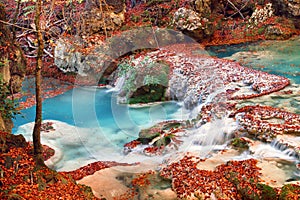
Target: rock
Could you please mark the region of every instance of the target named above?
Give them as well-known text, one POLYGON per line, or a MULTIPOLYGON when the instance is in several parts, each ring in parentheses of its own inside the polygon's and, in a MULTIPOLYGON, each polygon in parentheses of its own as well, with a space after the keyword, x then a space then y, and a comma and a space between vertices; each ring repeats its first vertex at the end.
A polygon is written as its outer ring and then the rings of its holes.
POLYGON ((201 41, 202 40, 206 37, 210 35, 212 35, 213 30, 212 28, 212 24, 207 18, 203 17, 199 14, 192 10, 183 7, 178 9, 175 13, 173 17, 172 24, 175 28, 192 37, 196 39, 201 41))
POLYGON ((275 25, 270 25, 266 27, 265 35, 266 39, 272 40, 276 40, 280 39, 282 40, 290 38, 293 35, 289 32, 288 32, 281 30, 281 28, 275 25))
POLYGON ((112 31, 116 30, 121 27, 121 26, 125 19, 125 3, 124 1, 112 0, 105 0, 107 1, 99 0, 90 0, 86 7, 84 14, 85 18, 81 24, 80 23, 81 31, 82 29, 84 35, 91 35, 97 33, 107 33, 108 31, 112 31))
MULTIPOLYGON (((112 37, 103 42, 95 44, 93 49, 90 48, 90 44, 83 39, 79 37, 71 38, 61 38, 56 41, 56 46, 54 52, 54 62, 58 68, 65 72, 70 72, 78 74, 82 76, 87 76, 95 79, 102 83, 114 82, 119 77, 112 73, 118 68, 116 60, 118 58, 136 50, 145 49, 153 49, 164 46, 173 44, 190 42, 192 39, 186 36, 180 32, 168 29, 159 29, 154 30, 148 27, 144 27, 128 31, 114 37, 112 37)), ((138 84, 141 86, 144 84, 138 84)))
POLYGON ((272 0, 273 6, 277 15, 282 15, 290 17, 300 17, 300 1, 298 0, 272 0))
POLYGON ((253 13, 248 21, 249 25, 249 29, 250 28, 254 27, 264 22, 268 19, 273 16, 274 11, 271 3, 267 3, 263 8, 259 8, 257 7, 253 13))
MULTIPOLYGON (((255 4, 254 1, 250 1, 238 0, 231 1, 232 4, 231 4, 227 1, 211 0, 211 8, 212 12, 217 13, 218 13, 225 16, 226 17, 236 18, 240 18, 243 16, 245 18, 250 17, 253 12, 255 8, 255 4), (237 11, 240 10, 240 13, 237 11)), ((256 2, 259 4, 261 4, 259 2, 255 1, 256 2)))
MULTIPOLYGON (((13 93, 20 91, 25 74, 26 63, 21 50, 19 46, 13 40, 13 38, 10 27, 0 22, 0 31, 1 35, 0 40, 0 69, 1 83, 3 83, 3 88, 0 88, 2 92, 2 98, 7 95, 3 95, 4 91, 5 91, 5 87, 11 88, 13 93)), ((2 110, 0 116, 0 129, 7 132, 11 132, 13 125, 11 119, 8 119, 6 114, 2 114, 8 110, 5 105, 1 105, 2 110)), ((7 22, 4 4, 0 3, 0 19, 7 22)), ((2 103, 3 104, 3 100, 2 103)))
POLYGON ((148 144, 151 140, 158 136, 162 133, 161 127, 158 125, 156 125, 147 129, 144 129, 139 132, 139 141, 140 141, 144 144, 148 144))
POLYGON ((94 72, 91 69, 90 65, 97 64, 92 61, 98 61, 97 57, 92 57, 92 55, 90 55, 86 56, 82 54, 82 53, 77 50, 79 50, 81 45, 83 46, 84 44, 82 40, 78 39, 72 41, 67 39, 58 39, 56 43, 56 47, 54 51, 55 56, 55 60, 54 61, 56 66, 58 66, 62 71, 67 72, 75 72, 80 75, 82 76, 86 76, 87 74, 91 74, 94 72), (90 62, 89 64, 85 63, 87 62, 87 57, 89 56, 89 60, 90 62))
POLYGON ((11 148, 18 147, 25 147, 27 144, 25 139, 23 135, 15 135, 7 133, 1 132, 0 133, 0 153, 4 153, 9 151, 11 148))
POLYGON ((291 18, 294 22, 294 24, 296 28, 300 28, 300 1, 298 0, 272 0, 274 11, 275 9, 275 14, 281 16, 285 16, 291 18))
MULTIPOLYGON (((164 133, 164 131, 169 131, 167 130, 179 128, 182 124, 181 122, 174 120, 176 121, 168 121, 159 123, 147 129, 142 129, 139 133, 139 139, 137 139, 143 143, 143 144, 147 144, 157 137, 164 133)), ((164 146, 170 143, 170 138, 164 137, 157 139, 155 143, 155 145, 159 146, 162 145, 164 146)))

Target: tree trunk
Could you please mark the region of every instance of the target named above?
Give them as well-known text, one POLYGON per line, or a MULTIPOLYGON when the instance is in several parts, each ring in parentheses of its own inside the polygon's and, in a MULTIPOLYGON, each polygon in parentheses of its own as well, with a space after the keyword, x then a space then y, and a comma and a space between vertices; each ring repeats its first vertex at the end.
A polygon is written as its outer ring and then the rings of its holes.
POLYGON ((35 23, 37 36, 38 44, 38 48, 37 55, 35 83, 36 89, 36 112, 35 123, 33 133, 33 134, 34 156, 37 167, 40 167, 45 166, 42 154, 42 150, 43 151, 41 142, 40 137, 41 130, 42 116, 42 112, 41 81, 42 81, 41 72, 43 63, 42 58, 43 60, 43 53, 44 45, 43 38, 41 30, 40 21, 41 10, 42 4, 41 0, 37 0, 36 3, 36 8, 35 23))

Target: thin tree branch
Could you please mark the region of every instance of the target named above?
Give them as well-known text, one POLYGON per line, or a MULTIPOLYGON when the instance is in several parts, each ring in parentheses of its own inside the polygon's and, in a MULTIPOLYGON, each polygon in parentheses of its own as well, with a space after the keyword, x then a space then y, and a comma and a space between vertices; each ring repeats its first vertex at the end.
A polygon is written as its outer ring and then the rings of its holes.
POLYGON ((240 10, 236 12, 231 15, 230 16, 225 19, 227 19, 233 16, 238 13, 240 13, 238 12, 240 11, 247 6, 249 2, 249 0, 239 9, 240 10))
MULTIPOLYGON (((13 19, 13 24, 15 24, 17 20, 19 13, 20 8, 21 0, 18 0, 17 3, 17 7, 15 11, 15 13, 13 19)), ((16 31, 14 25, 12 29, 13 37, 13 41, 17 40, 16 39, 16 31)))
POLYGON ((6 24, 7 25, 16 27, 21 29, 28 30, 35 32, 38 32, 34 29, 32 29, 19 26, 15 24, 10 23, 2 20, 0 20, 0 23, 6 24))
POLYGON ((243 19, 245 19, 245 18, 241 12, 240 13, 240 9, 239 9, 229 0, 226 1, 238 12, 243 19))
POLYGON ((52 58, 54 58, 54 57, 50 52, 45 49, 43 49, 44 53, 45 53, 52 58))

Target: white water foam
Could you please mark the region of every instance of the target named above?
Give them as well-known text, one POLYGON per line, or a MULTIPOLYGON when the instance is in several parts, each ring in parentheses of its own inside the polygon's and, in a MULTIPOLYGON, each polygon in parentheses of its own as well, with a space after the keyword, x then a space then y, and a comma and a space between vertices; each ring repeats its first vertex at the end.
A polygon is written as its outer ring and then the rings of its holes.
POLYGON ((118 77, 115 83, 115 87, 111 88, 106 91, 107 93, 112 92, 119 92, 122 88, 123 84, 124 86, 125 80, 125 76, 120 76, 122 77, 118 77))

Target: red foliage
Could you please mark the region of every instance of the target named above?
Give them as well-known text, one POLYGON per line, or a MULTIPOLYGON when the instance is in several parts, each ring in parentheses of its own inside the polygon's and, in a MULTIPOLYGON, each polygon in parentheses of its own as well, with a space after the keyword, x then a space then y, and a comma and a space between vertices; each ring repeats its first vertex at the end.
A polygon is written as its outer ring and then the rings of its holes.
POLYGON ((246 106, 238 110, 231 115, 234 116, 241 112, 242 114, 240 121, 241 124, 245 129, 255 133, 267 133, 271 132, 273 134, 281 134, 290 133, 295 134, 300 133, 300 115, 288 112, 281 109, 275 108, 268 106, 263 106, 258 105, 254 106, 246 106), (267 121, 271 119, 279 119, 283 120, 283 123, 276 123, 272 121, 267 121))
POLYGON ((136 147, 137 145, 141 144, 141 142, 137 140, 133 140, 133 141, 127 143, 123 146, 131 149, 132 149, 136 147))
POLYGON ((256 167, 257 161, 252 159, 241 161, 230 161, 217 167, 215 171, 201 170, 197 168, 197 164, 201 164, 202 160, 196 157, 190 156, 186 156, 179 161, 171 164, 161 170, 161 176, 172 180, 172 188, 177 194, 179 198, 186 198, 192 195, 200 196, 205 199, 211 199, 211 194, 218 195, 222 195, 226 199, 241 199, 239 192, 245 189, 251 193, 259 193, 259 191, 256 187, 256 183, 260 183, 260 168, 256 167))
POLYGON ((32 148, 29 144, 24 148, 18 148, 14 147, 10 148, 8 152, 0 154, 0 171, 1 169, 0 183, 1 187, 0 192, 0 199, 13 199, 17 198, 37 200, 42 199, 80 199, 84 200, 89 199, 97 199, 90 193, 85 193, 86 186, 78 185, 68 176, 63 173, 57 173, 47 168, 35 169, 35 165, 32 153, 32 148))
POLYGON ((68 172, 61 172, 68 175, 71 175, 72 178, 76 180, 79 180, 86 176, 94 174, 97 171, 107 168, 115 166, 130 166, 138 164, 136 163, 131 164, 125 163, 120 163, 113 161, 99 161, 87 165, 76 170, 68 172))

